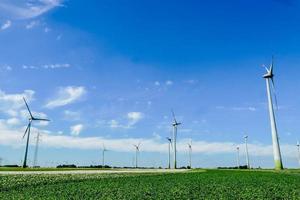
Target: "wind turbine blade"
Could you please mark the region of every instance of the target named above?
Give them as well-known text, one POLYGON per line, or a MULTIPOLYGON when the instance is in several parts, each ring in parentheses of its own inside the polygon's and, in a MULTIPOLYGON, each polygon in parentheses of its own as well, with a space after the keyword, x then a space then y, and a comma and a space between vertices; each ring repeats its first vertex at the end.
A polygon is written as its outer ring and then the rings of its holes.
POLYGON ((272 56, 272 60, 269 72, 271 73, 269 74, 273 74, 274 60, 274 56, 272 56))
POLYGON ((177 124, 177 122, 174 111, 173 110, 172 108, 171 112, 172 110, 172 115, 175 123, 177 124))
POLYGON ((23 140, 29 128, 30 124, 29 123, 26 129, 22 138, 23 140))
POLYGON ((33 117, 33 116, 26 101, 24 97, 23 98, 23 99, 27 108, 28 111, 31 117, 32 119, 33 117))
POLYGON ((34 118, 31 120, 38 121, 51 121, 48 119, 38 118, 34 118))
POLYGON ((272 87, 272 89, 274 97, 275 104, 276 110, 278 110, 278 106, 277 95, 276 93, 274 80, 275 79, 271 78, 272 85, 271 83, 272 87))

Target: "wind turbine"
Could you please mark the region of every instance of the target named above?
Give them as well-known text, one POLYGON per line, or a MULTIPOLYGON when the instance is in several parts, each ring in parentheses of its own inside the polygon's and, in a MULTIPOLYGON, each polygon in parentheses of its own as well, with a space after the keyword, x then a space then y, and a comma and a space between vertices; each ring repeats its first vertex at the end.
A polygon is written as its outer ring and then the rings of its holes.
POLYGON ((192 167, 192 161, 191 157, 192 151, 192 142, 191 140, 189 144, 188 142, 189 154, 189 164, 191 170, 192 167))
POLYGON ((102 154, 102 168, 106 167, 105 166, 105 152, 108 151, 105 147, 103 143, 102 154))
POLYGON ((180 124, 181 126, 181 123, 177 122, 175 115, 173 110, 172 109, 173 121, 172 125, 173 127, 173 144, 174 150, 173 148, 174 154, 174 169, 178 168, 177 167, 177 153, 176 146, 177 132, 177 128, 180 124))
POLYGON ((244 137, 245 141, 245 145, 246 157, 247 168, 250 169, 249 155, 248 150, 248 137, 246 134, 244 137))
POLYGON ((300 145, 299 141, 297 141, 297 145, 295 146, 297 146, 298 154, 298 160, 300 166, 300 145))
POLYGON ((271 88, 270 85, 272 85, 272 90, 274 97, 275 101, 275 105, 278 110, 278 108, 277 99, 275 91, 274 81, 273 66, 274 68, 273 56, 272 59, 271 65, 269 69, 265 67, 267 72, 263 77, 266 81, 267 93, 268 101, 269 113, 271 128, 272 134, 273 152, 275 165, 275 169, 278 170, 282 170, 283 168, 281 153, 280 148, 279 141, 275 116, 273 105, 273 101, 271 92, 271 88))
POLYGON ((168 141, 168 167, 170 170, 171 166, 171 153, 172 139, 168 137, 166 138, 168 141))
POLYGON ((238 146, 236 147, 237 153, 237 162, 238 170, 240 167, 240 154, 239 156, 240 152, 240 147, 238 146))
POLYGON ((33 167, 36 167, 37 165, 38 151, 39 144, 40 140, 40 132, 38 132, 36 139, 36 143, 35 147, 34 158, 33 167))
POLYGON ((33 116, 26 101, 24 97, 23 98, 24 102, 30 115, 29 120, 28 118, 29 122, 26 129, 24 134, 23 137, 24 138, 27 133, 27 137, 25 153, 23 164, 23 168, 26 168, 27 166, 27 159, 28 149, 30 134, 31 125, 33 121, 51 121, 47 119, 37 118, 33 116))
POLYGON ((135 147, 136 151, 135 162, 136 160, 135 167, 138 168, 138 154, 140 150, 139 148, 141 143, 137 144, 139 145, 132 145, 135 147))

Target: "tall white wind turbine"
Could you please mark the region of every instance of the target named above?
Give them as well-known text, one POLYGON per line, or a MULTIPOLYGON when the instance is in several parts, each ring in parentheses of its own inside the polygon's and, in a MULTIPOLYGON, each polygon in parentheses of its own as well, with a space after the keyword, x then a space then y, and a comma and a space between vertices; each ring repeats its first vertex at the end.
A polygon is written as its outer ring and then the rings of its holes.
POLYGON ((105 147, 103 143, 102 154, 102 168, 106 167, 105 166, 105 152, 108 151, 105 147))
POLYGON ((189 166, 191 170, 192 167, 192 157, 191 159, 192 153, 192 142, 191 140, 189 144, 188 142, 189 154, 189 166))
POLYGON ((244 137, 245 141, 245 145, 246 159, 247 168, 250 169, 249 153, 248 150, 248 137, 246 134, 244 137))
POLYGON ((181 123, 177 122, 175 115, 173 110, 172 109, 173 121, 172 125, 173 127, 173 146, 174 150, 173 148, 174 158, 174 169, 178 168, 177 167, 177 151, 176 147, 177 133, 177 128, 180 124, 181 126, 181 123))
POLYGON ((37 118, 33 116, 25 99, 24 97, 23 99, 24 101, 28 111, 30 115, 29 120, 28 118, 29 122, 26 129, 24 134, 23 137, 24 138, 27 133, 27 139, 26 143, 25 154, 23 164, 23 168, 26 168, 27 166, 27 160, 28 148, 30 136, 30 131, 32 122, 35 121, 51 121, 47 119, 37 118))
POLYGON ((274 76, 273 71, 274 67, 273 56, 271 65, 269 69, 267 67, 266 69, 267 73, 262 77, 266 80, 267 93, 268 101, 269 113, 271 129, 272 133, 273 153, 275 165, 275 169, 278 170, 282 170, 283 168, 282 160, 279 142, 277 128, 274 110, 273 105, 273 101, 272 94, 273 92, 275 103, 276 108, 278 107, 277 102, 277 98, 275 92, 274 80, 274 76), (272 85, 272 93, 271 90, 271 84, 272 85))
POLYGON ((168 169, 172 168, 171 167, 171 153, 172 139, 168 137, 166 138, 168 141, 168 169))
POLYGON ((40 139, 40 132, 38 132, 36 139, 36 143, 35 147, 34 158, 33 167, 37 167, 38 152, 39 145, 40 139))
POLYGON ((300 166, 300 145, 299 141, 297 141, 297 145, 295 146, 297 146, 298 154, 298 160, 300 166))
POLYGON ((240 147, 238 146, 236 147, 237 153, 237 166, 239 170, 240 167, 240 147))
POLYGON ((138 156, 140 149, 140 144, 142 143, 137 144, 139 145, 132 145, 134 146, 136 150, 135 161, 135 168, 138 168, 138 156))

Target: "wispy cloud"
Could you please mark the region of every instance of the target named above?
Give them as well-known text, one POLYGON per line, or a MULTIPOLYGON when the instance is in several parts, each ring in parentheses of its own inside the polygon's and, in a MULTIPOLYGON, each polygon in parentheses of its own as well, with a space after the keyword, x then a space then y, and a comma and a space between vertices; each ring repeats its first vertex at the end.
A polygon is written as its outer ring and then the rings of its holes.
POLYGON ((86 93, 86 91, 85 87, 82 86, 78 87, 73 86, 69 86, 67 87, 63 87, 59 88, 57 96, 55 99, 49 101, 46 105, 47 108, 54 108, 64 106, 76 102, 82 98, 86 93))
POLYGON ((12 71, 13 68, 9 65, 4 65, 0 66, 0 71, 12 71))
POLYGON ((134 124, 135 125, 141 120, 144 118, 144 114, 140 112, 129 112, 126 117, 127 119, 127 123, 125 123, 121 124, 118 120, 114 119, 113 119, 109 121, 108 120, 108 124, 110 128, 118 128, 127 129, 134 128, 134 124))
POLYGON ((233 107, 217 106, 216 105, 216 109, 220 110, 224 110, 239 111, 248 111, 253 112, 257 111, 257 108, 253 106, 237 107, 239 106, 233 107))
POLYGON ((72 67, 71 66, 71 65, 67 63, 63 63, 63 64, 58 63, 56 64, 47 64, 38 66, 34 65, 23 65, 22 68, 26 70, 30 70, 45 69, 50 69, 48 70, 53 69, 68 68, 72 67))
POLYGON ((82 131, 84 127, 83 124, 78 124, 70 127, 71 135, 76 136, 78 136, 82 131))
POLYGON ((134 125, 138 122, 144 117, 143 113, 139 112, 129 112, 127 115, 127 116, 129 120, 129 126, 133 126, 134 125))
POLYGON ((81 120, 79 119, 81 118, 80 115, 82 115, 78 112, 67 110, 66 110, 63 112, 64 116, 64 120, 73 121, 81 120))
POLYGON ((25 27, 27 29, 31 29, 38 25, 39 23, 39 21, 32 21, 28 23, 25 27))
POLYGON ((173 81, 169 80, 168 80, 164 83, 169 86, 173 85, 173 81))
POLYGON ((159 81, 155 81, 154 84, 156 86, 160 86, 160 82, 159 81))
POLYGON ((6 21, 6 22, 2 24, 0 28, 1 30, 5 30, 9 28, 10 26, 11 28, 12 22, 9 20, 6 21))
MULTIPOLYGON (((79 124, 70 129, 74 136, 62 135, 59 133, 56 134, 40 130, 43 134, 43 141, 42 145, 46 147, 57 148, 82 149, 98 149, 104 142, 108 149, 118 152, 131 152, 135 150, 127 144, 133 144, 141 142, 141 151, 145 152, 160 153, 167 153, 168 149, 168 142, 162 142, 157 134, 153 134, 153 138, 127 138, 109 139, 101 137, 82 137, 78 136, 83 129, 83 125, 79 124)), ((236 145, 243 147, 245 144, 235 144, 231 142, 210 142, 198 140, 193 140, 193 153, 199 153, 212 155, 221 154, 229 154, 227 153, 235 154, 236 149, 236 145)), ((12 146, 20 146, 24 145, 24 141, 21 140, 24 129, 14 129, 8 128, 0 119, 0 144, 12 146)), ((250 144, 248 146, 250 156, 273 156, 272 145, 256 144, 250 144)), ((281 144, 283 157, 296 158, 297 150, 293 144, 281 144)), ((191 140, 187 138, 178 141, 178 153, 186 153, 188 149, 187 144, 191 140)), ((245 153, 241 151, 241 155, 245 153)))
POLYGON ((42 15, 46 13, 56 7, 62 6, 62 0, 35 0, 27 1, 7 0, 2 0, 0 3, 0 12, 4 15, 9 16, 13 18, 20 19, 29 19, 37 17, 42 15))

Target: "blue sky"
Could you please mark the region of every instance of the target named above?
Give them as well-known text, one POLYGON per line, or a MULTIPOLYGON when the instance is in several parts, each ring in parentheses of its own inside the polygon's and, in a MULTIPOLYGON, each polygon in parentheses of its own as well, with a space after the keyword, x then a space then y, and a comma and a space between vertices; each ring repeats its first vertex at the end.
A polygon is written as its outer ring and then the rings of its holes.
POLYGON ((133 144, 141 142, 140 162, 142 166, 167 166, 167 142, 165 138, 171 135, 171 109, 174 109, 179 121, 183 123, 178 132, 179 165, 187 165, 188 140, 193 139, 193 166, 204 167, 229 166, 235 164, 235 149, 238 144, 241 148, 241 159, 245 161, 243 139, 244 134, 249 135, 250 160, 253 166, 273 167, 273 162, 265 83, 261 76, 265 73, 262 64, 269 65, 272 55, 275 55, 275 77, 279 108, 277 113, 280 139, 283 153, 284 165, 288 167, 297 167, 296 141, 300 139, 298 117, 300 113, 298 90, 300 83, 296 76, 299 72, 300 52, 299 27, 299 2, 278 0, 260 1, 175 1, 133 1, 92 0, 87 3, 79 0, 5 0, 0 3, 0 154, 4 163, 20 163, 23 158, 25 140, 21 139, 27 122, 28 114, 22 101, 23 95, 27 98, 32 109, 37 115, 50 118, 51 123, 35 124, 32 133, 29 160, 33 158, 34 138, 38 130, 42 133, 42 138, 39 159, 40 165, 52 165, 63 162, 81 164, 95 164, 101 162, 101 149, 103 144, 110 150, 107 154, 107 164, 122 166, 131 165, 134 154, 133 144))

